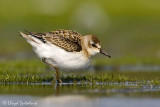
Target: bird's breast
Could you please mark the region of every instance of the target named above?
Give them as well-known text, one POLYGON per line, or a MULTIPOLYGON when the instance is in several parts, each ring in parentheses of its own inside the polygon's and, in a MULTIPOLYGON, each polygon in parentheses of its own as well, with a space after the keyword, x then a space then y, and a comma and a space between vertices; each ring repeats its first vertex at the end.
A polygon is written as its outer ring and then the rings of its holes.
POLYGON ((78 70, 82 69, 87 68, 90 62, 90 59, 87 59, 81 52, 77 53, 75 53, 69 52, 68 54, 68 51, 66 55, 66 53, 62 53, 65 55, 60 54, 62 55, 56 58, 51 58, 55 61, 52 62, 55 62, 60 69, 65 70, 78 70))
POLYGON ((90 62, 90 59, 86 57, 83 51, 77 52, 68 52, 63 49, 59 47, 58 46, 45 44, 43 47, 43 45, 39 47, 36 51, 36 52, 40 58, 44 57, 48 58, 49 63, 53 64, 53 65, 58 67, 62 70, 66 71, 67 70, 78 70, 82 69, 87 68, 90 62))

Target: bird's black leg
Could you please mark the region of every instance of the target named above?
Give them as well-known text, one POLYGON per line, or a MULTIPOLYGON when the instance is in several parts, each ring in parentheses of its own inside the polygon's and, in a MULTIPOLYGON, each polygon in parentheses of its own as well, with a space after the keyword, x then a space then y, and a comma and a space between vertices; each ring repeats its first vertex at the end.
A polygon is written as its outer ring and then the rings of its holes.
POLYGON ((56 71, 56 77, 55 75, 56 79, 56 83, 62 83, 61 79, 59 77, 60 72, 59 74, 59 68, 51 64, 46 61, 47 58, 43 57, 42 60, 43 62, 47 64, 51 67, 53 67, 56 71))

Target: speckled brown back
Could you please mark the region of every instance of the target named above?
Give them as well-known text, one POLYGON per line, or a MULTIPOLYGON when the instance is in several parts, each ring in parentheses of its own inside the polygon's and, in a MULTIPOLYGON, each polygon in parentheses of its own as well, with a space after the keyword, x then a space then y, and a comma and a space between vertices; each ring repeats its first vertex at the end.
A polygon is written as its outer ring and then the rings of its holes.
POLYGON ((78 52, 82 50, 81 43, 81 37, 82 35, 77 32, 70 30, 56 30, 58 31, 53 31, 46 33, 31 33, 31 35, 37 38, 43 42, 45 43, 47 42, 55 45, 64 49, 69 52, 77 51, 78 52))

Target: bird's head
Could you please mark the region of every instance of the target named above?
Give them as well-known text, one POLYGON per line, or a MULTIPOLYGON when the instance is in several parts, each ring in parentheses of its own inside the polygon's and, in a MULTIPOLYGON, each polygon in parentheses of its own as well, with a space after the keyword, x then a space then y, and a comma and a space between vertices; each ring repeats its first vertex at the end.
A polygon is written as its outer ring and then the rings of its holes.
POLYGON ((96 36, 92 35, 86 35, 85 38, 85 42, 86 48, 89 54, 92 56, 98 53, 100 53, 110 58, 112 57, 108 54, 108 53, 103 50, 102 50, 100 42, 96 36))

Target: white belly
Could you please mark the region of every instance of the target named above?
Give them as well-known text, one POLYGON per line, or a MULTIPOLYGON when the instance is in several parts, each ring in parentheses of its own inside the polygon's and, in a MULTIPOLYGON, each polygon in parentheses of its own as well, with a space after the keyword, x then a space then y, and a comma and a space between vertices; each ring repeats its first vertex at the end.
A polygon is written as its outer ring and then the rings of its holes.
POLYGON ((84 52, 68 52, 63 49, 60 48, 54 45, 48 44, 42 44, 38 46, 36 46, 36 48, 34 50, 41 59, 42 57, 49 58, 47 60, 49 63, 55 65, 53 66, 58 66, 60 69, 65 71, 68 70, 77 70, 87 68, 89 64, 90 60, 91 59, 86 58, 83 53, 84 52))

